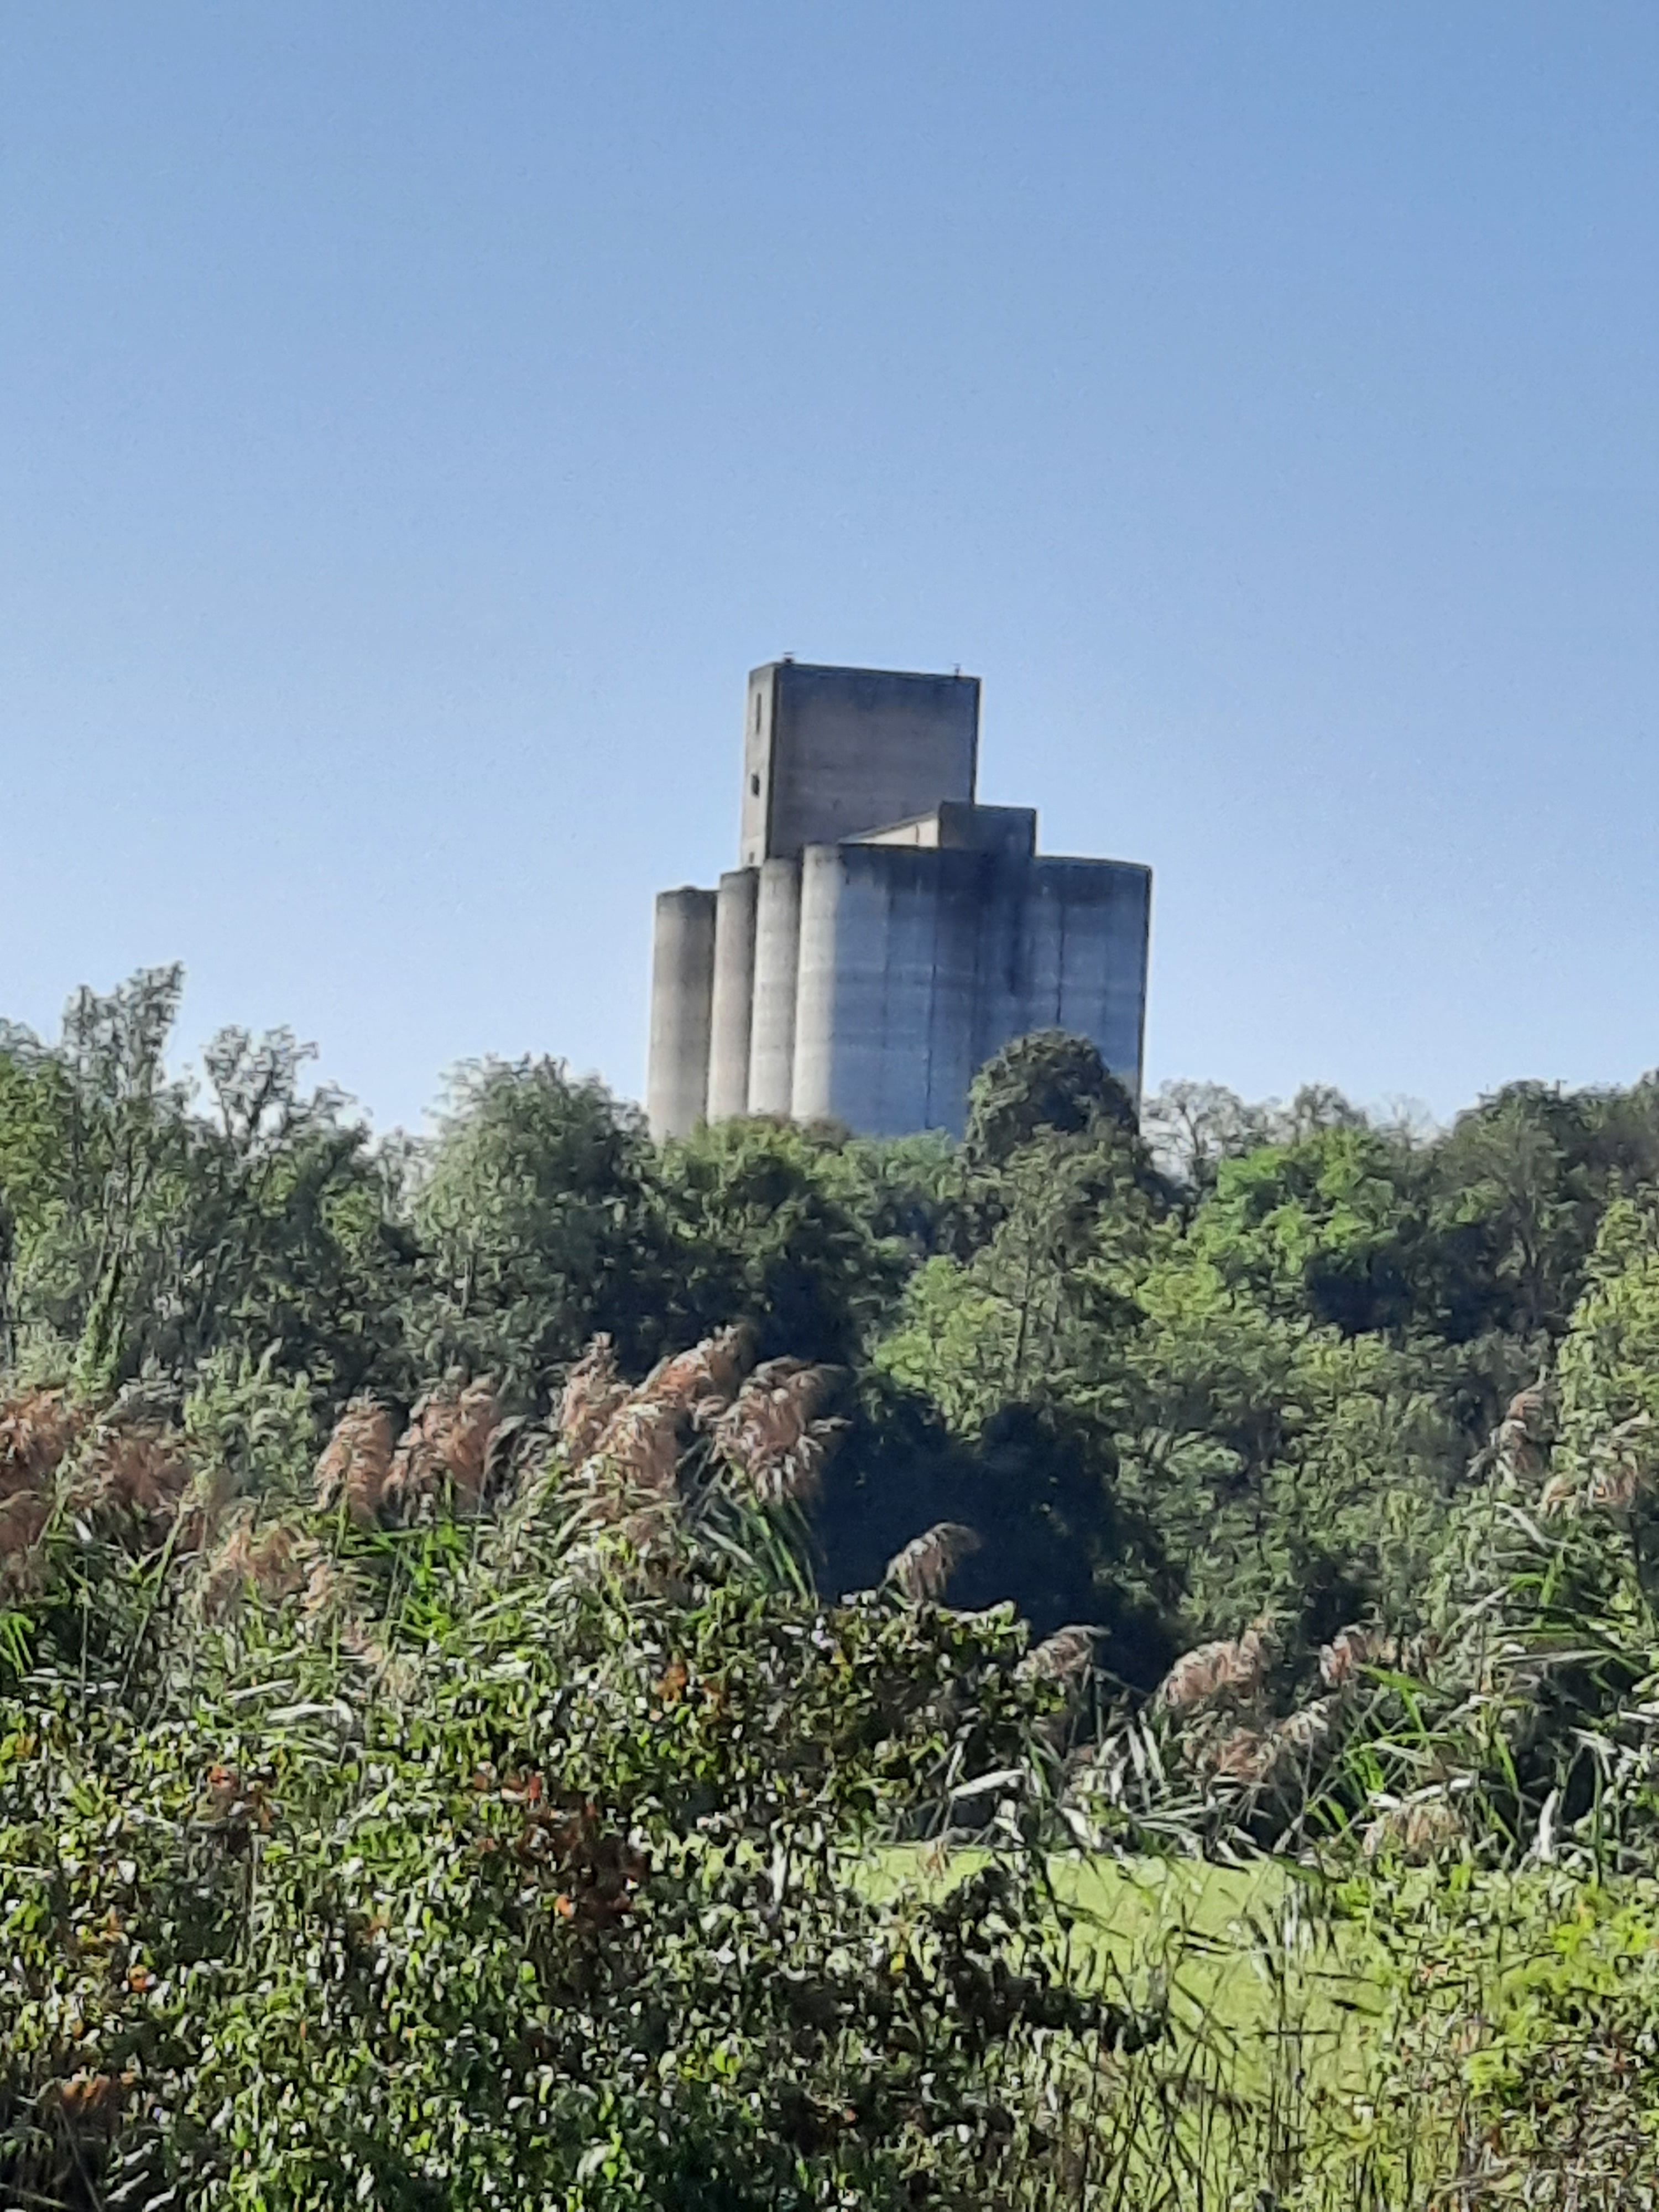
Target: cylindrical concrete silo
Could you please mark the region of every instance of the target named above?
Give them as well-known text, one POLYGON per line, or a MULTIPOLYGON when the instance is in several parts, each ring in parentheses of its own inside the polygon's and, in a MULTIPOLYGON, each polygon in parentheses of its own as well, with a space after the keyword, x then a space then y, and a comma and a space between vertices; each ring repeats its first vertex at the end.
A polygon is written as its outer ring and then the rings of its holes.
POLYGON ((844 848, 831 845, 808 846, 802 857, 800 928, 794 1060, 791 1110, 802 1121, 829 1117, 836 1111, 841 986, 844 980, 837 954, 837 928, 845 878, 844 848))
POLYGON ((722 874, 717 893, 707 1113, 710 1122, 747 1112, 759 870, 749 868, 722 874))
POLYGON ((800 863, 795 859, 768 858, 759 868, 754 964, 753 1005, 747 1104, 750 1113, 788 1115, 792 1109, 800 907, 800 863))
POLYGON ((804 853, 793 1114, 796 1120, 832 1119, 862 1134, 891 1135, 926 1127, 932 1118, 928 1091, 934 1044, 934 993, 941 877, 959 864, 972 872, 979 855, 851 842, 808 847, 804 853))
POLYGON ((652 1134, 659 1139, 687 1134, 705 1115, 707 1102, 714 957, 716 893, 688 886, 659 894, 655 904, 647 1108, 652 1134))

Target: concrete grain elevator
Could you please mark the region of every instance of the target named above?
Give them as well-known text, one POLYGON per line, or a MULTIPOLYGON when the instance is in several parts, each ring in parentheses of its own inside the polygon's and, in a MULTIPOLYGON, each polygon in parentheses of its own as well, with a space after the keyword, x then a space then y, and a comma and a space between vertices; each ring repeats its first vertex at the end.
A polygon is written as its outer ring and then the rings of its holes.
POLYGON ((838 1121, 859 1133, 888 1136, 937 1127, 961 1134, 972 1074, 1006 1042, 1037 1029, 1057 1027, 1090 1037, 1133 1097, 1139 1093, 1150 918, 1151 870, 1126 861, 1038 855, 1036 810, 978 805, 976 796, 980 684, 978 678, 812 665, 784 659, 751 672, 746 696, 738 866, 713 890, 684 887, 657 898, 646 1108, 656 1137, 684 1135, 700 1121, 750 1113, 838 1121))

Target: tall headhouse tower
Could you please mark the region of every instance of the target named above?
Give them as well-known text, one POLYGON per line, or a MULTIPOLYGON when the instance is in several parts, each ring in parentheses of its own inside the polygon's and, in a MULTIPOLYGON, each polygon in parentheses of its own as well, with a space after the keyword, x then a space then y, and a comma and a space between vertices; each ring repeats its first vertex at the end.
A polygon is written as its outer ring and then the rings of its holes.
POLYGON ((684 887, 656 899, 647 1108, 656 1136, 684 1135, 699 1121, 750 1113, 838 1120, 860 1133, 889 1136, 935 1127, 961 1133, 971 1076, 1004 1043, 1036 1029, 1059 1027, 1093 1039, 1111 1072, 1139 1095, 1152 878, 1146 866, 1114 860, 1038 855, 1036 810, 978 805, 976 793, 980 686, 978 678, 812 665, 784 659, 751 672, 745 702, 738 866, 713 890, 684 887))

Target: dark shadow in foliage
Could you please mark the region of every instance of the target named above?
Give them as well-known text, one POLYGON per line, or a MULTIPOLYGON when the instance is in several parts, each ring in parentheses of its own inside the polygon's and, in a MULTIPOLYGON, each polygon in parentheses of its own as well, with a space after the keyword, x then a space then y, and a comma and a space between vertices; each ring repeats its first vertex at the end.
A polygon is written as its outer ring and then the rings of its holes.
POLYGON ((1081 1432, 1028 1406, 1011 1406, 995 1415, 972 1446, 952 1437, 922 1397, 878 1380, 857 1408, 811 1516, 823 1590, 836 1595, 879 1583, 888 1561, 907 1543, 940 1521, 963 1522, 981 1535, 981 1549, 958 1565, 946 1595, 951 1605, 972 1611, 1011 1600, 1030 1623, 1034 1640, 1073 1622, 1099 1627, 1098 1662, 1121 1679, 1150 1690, 1166 1671, 1177 1650, 1156 1595, 1134 1583, 1159 1577, 1148 1533, 1112 1497, 1109 1454, 1081 1432), (1152 1576, 1131 1576, 1129 1561, 1152 1559, 1152 1576))

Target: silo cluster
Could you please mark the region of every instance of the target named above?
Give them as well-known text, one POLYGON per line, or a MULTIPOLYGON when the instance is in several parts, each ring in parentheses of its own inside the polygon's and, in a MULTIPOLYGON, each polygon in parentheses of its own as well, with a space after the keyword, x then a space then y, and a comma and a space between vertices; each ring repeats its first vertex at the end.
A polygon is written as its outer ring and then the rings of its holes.
POLYGON ((836 1121, 860 1133, 890 1136, 933 1127, 960 1133, 973 1073, 1012 1037, 1054 1026, 1091 1037, 1133 1095, 1139 1095, 1150 915, 1151 871, 1134 863, 1039 855, 1034 810, 977 805, 978 679, 811 665, 785 659, 752 672, 746 702, 739 868, 721 876, 717 890, 686 887, 660 894, 656 905, 647 1108, 659 1138, 743 1113, 836 1121))

